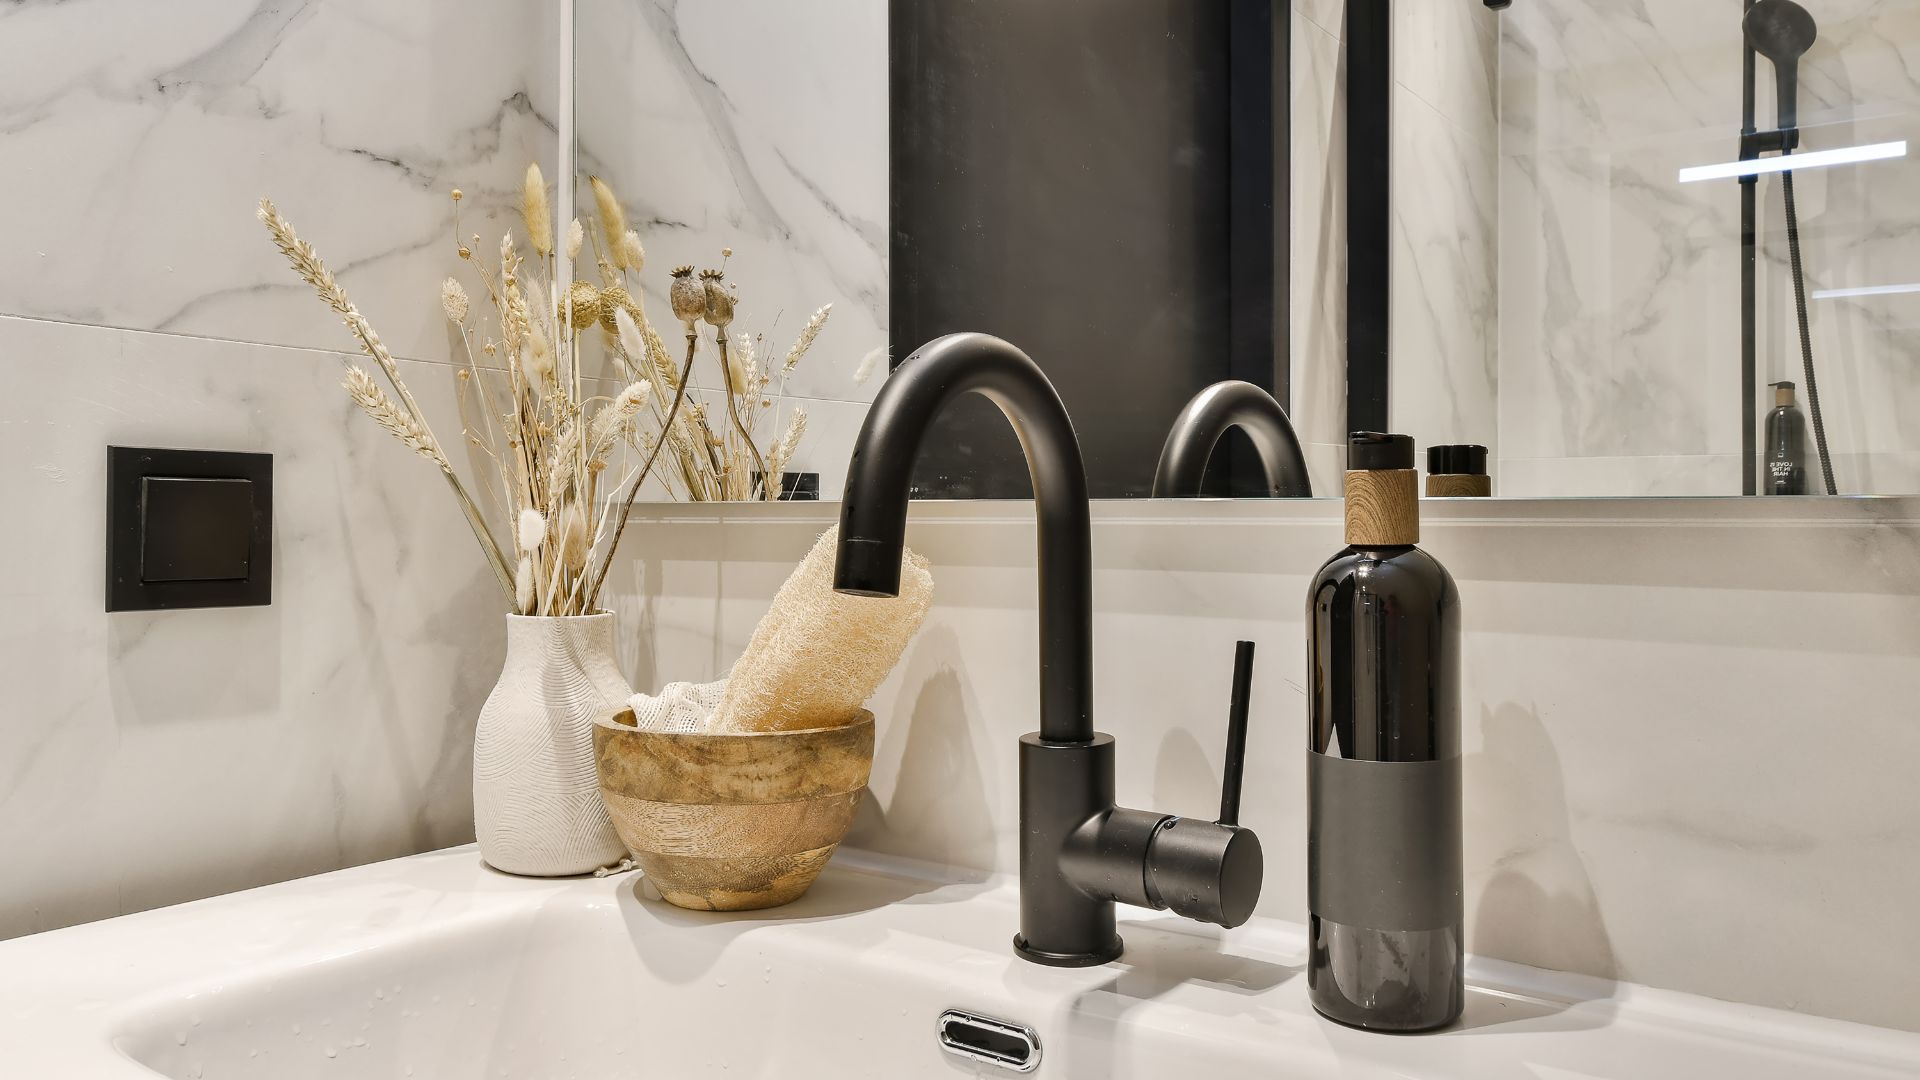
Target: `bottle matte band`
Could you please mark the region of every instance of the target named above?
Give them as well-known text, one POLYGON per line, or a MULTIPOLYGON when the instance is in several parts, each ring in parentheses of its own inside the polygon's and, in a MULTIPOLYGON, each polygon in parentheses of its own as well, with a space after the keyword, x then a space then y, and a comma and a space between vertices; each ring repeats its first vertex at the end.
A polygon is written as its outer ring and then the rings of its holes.
POLYGON ((1309 826, 1308 849, 1309 909, 1316 915, 1345 925, 1380 930, 1427 930, 1459 924, 1462 919, 1461 760, 1458 756, 1430 762, 1376 762, 1345 759, 1308 750, 1309 826))

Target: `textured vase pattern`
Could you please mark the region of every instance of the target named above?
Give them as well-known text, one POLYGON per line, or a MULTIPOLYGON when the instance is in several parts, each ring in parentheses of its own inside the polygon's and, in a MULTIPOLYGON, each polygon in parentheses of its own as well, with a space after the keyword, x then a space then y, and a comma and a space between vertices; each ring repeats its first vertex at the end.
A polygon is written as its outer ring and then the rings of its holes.
POLYGON ((528 876, 557 876, 587 873, 626 855, 598 792, 592 734, 596 715, 625 703, 631 692, 614 662, 612 614, 565 617, 508 616, 508 649, 502 676, 483 706, 475 736, 474 771, 475 830, 482 858, 497 870, 528 876))

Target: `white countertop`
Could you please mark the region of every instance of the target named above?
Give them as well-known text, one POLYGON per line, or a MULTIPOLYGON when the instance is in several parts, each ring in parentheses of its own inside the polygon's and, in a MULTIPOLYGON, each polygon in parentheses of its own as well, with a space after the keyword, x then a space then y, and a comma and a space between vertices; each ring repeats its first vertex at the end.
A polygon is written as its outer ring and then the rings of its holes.
POLYGON ((933 1022, 945 1007, 965 1008, 1034 1027, 1044 1046, 1039 1076, 1381 1077, 1696 1078, 1920 1076, 1920 1036, 1491 962, 1471 962, 1468 1013, 1457 1027, 1426 1036, 1376 1036, 1322 1020, 1305 1002, 1302 928, 1266 918, 1229 933, 1122 908, 1127 955, 1111 966, 1072 970, 1035 967, 1011 956, 1017 887, 1005 878, 958 880, 910 863, 845 851, 806 898, 783 910, 734 914, 685 913, 650 897, 638 875, 538 882, 490 872, 467 846, 0 943, 0 1076, 11 1078, 436 1077, 904 1077, 979 1070, 936 1049, 933 1022))

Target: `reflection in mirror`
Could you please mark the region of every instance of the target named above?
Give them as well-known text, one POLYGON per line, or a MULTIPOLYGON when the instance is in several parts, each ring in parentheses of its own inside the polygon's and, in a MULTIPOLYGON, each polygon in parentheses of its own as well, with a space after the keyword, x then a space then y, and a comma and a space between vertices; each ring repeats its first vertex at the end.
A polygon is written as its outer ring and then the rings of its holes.
POLYGON ((1920 487, 1920 173, 1907 149, 1920 121, 1920 6, 1841 0, 1655 4, 1643 10, 1585 0, 1523 0, 1499 17, 1497 200, 1488 205, 1499 240, 1496 491, 1510 495, 1911 493, 1920 487))
MULTIPOLYGON (((773 0, 663 5, 637 0, 576 0, 574 42, 576 201, 584 212, 596 205, 589 177, 598 175, 619 198, 646 251, 645 269, 631 276, 676 364, 684 359, 684 335, 670 305, 671 268, 721 269, 738 298, 729 332, 731 366, 721 365, 712 328, 703 327, 688 395, 716 439, 736 429, 727 410, 729 367, 767 385, 756 395, 738 395, 759 414, 746 420, 764 457, 786 443, 798 416, 805 419, 782 470, 788 490, 838 499, 853 438, 887 366, 887 21, 884 1, 797 5, 773 0), (830 309, 802 356, 794 352, 822 308, 830 309), (742 340, 752 350, 748 362, 737 356, 742 340)), ((684 447, 674 447, 645 495, 660 500, 708 497, 684 477, 706 473, 698 434, 684 447)), ((577 276, 605 285, 590 252, 577 276)))
MULTIPOLYGON (((747 325, 775 363, 815 309, 831 302, 832 316, 770 415, 805 408, 809 425, 791 466, 837 498, 851 445, 878 382, 922 342, 955 330, 994 332, 1027 350, 1054 381, 1076 422, 1096 496, 1146 496, 1173 419, 1201 388, 1227 378, 1253 382, 1284 406, 1315 494, 1341 493, 1344 433, 1356 425, 1410 433, 1443 464, 1425 490, 1527 497, 1920 492, 1920 190, 1909 145, 1920 145, 1920 7, 1859 0, 1700 0, 1643 10, 1589 0, 1338 2, 1289 5, 1271 25, 1237 22, 1271 6, 1124 0, 1101 11, 1000 0, 967 5, 863 0, 799 7, 768 0, 663 7, 629 0, 579 0, 576 70, 579 172, 606 175, 628 199, 655 266, 725 264, 747 325)), ((931 432, 915 475, 919 495, 1025 497, 1018 444, 986 402, 968 403, 931 432)), ((1206 492, 1254 496, 1272 492, 1255 447, 1236 429, 1213 456, 1206 492)), ((715 412, 726 376, 712 360, 697 365, 695 399, 715 412)), ((643 283, 652 307, 666 310, 665 278, 643 283)))
MULTIPOLYGON (((1162 438, 1188 399, 1212 382, 1238 378, 1285 399, 1285 359, 1276 355, 1273 96, 1276 80, 1273 20, 1266 4, 1194 4, 1184 0, 1118 0, 1091 7, 1012 0, 974 3, 897 3, 892 22, 892 337, 896 357, 946 333, 980 329, 1013 342, 1041 364, 1073 418, 1095 497, 1147 496, 1162 438)), ((916 494, 938 497, 1026 497, 1030 489, 1019 443, 986 401, 967 401, 938 419, 914 472, 916 494)), ((1254 495, 1266 490, 1257 462, 1237 433, 1215 456, 1213 492, 1254 495)))

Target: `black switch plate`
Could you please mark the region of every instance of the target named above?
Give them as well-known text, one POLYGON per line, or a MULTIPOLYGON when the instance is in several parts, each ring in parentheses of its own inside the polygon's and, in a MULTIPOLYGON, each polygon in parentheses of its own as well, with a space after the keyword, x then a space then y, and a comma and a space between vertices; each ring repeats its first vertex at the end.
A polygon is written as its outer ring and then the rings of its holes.
POLYGON ((245 580, 248 575, 253 500, 251 480, 242 478, 204 478, 143 476, 142 481, 142 582, 245 580))
POLYGON ((270 454, 144 448, 108 447, 106 611, 266 605, 270 603, 272 459, 270 454))

